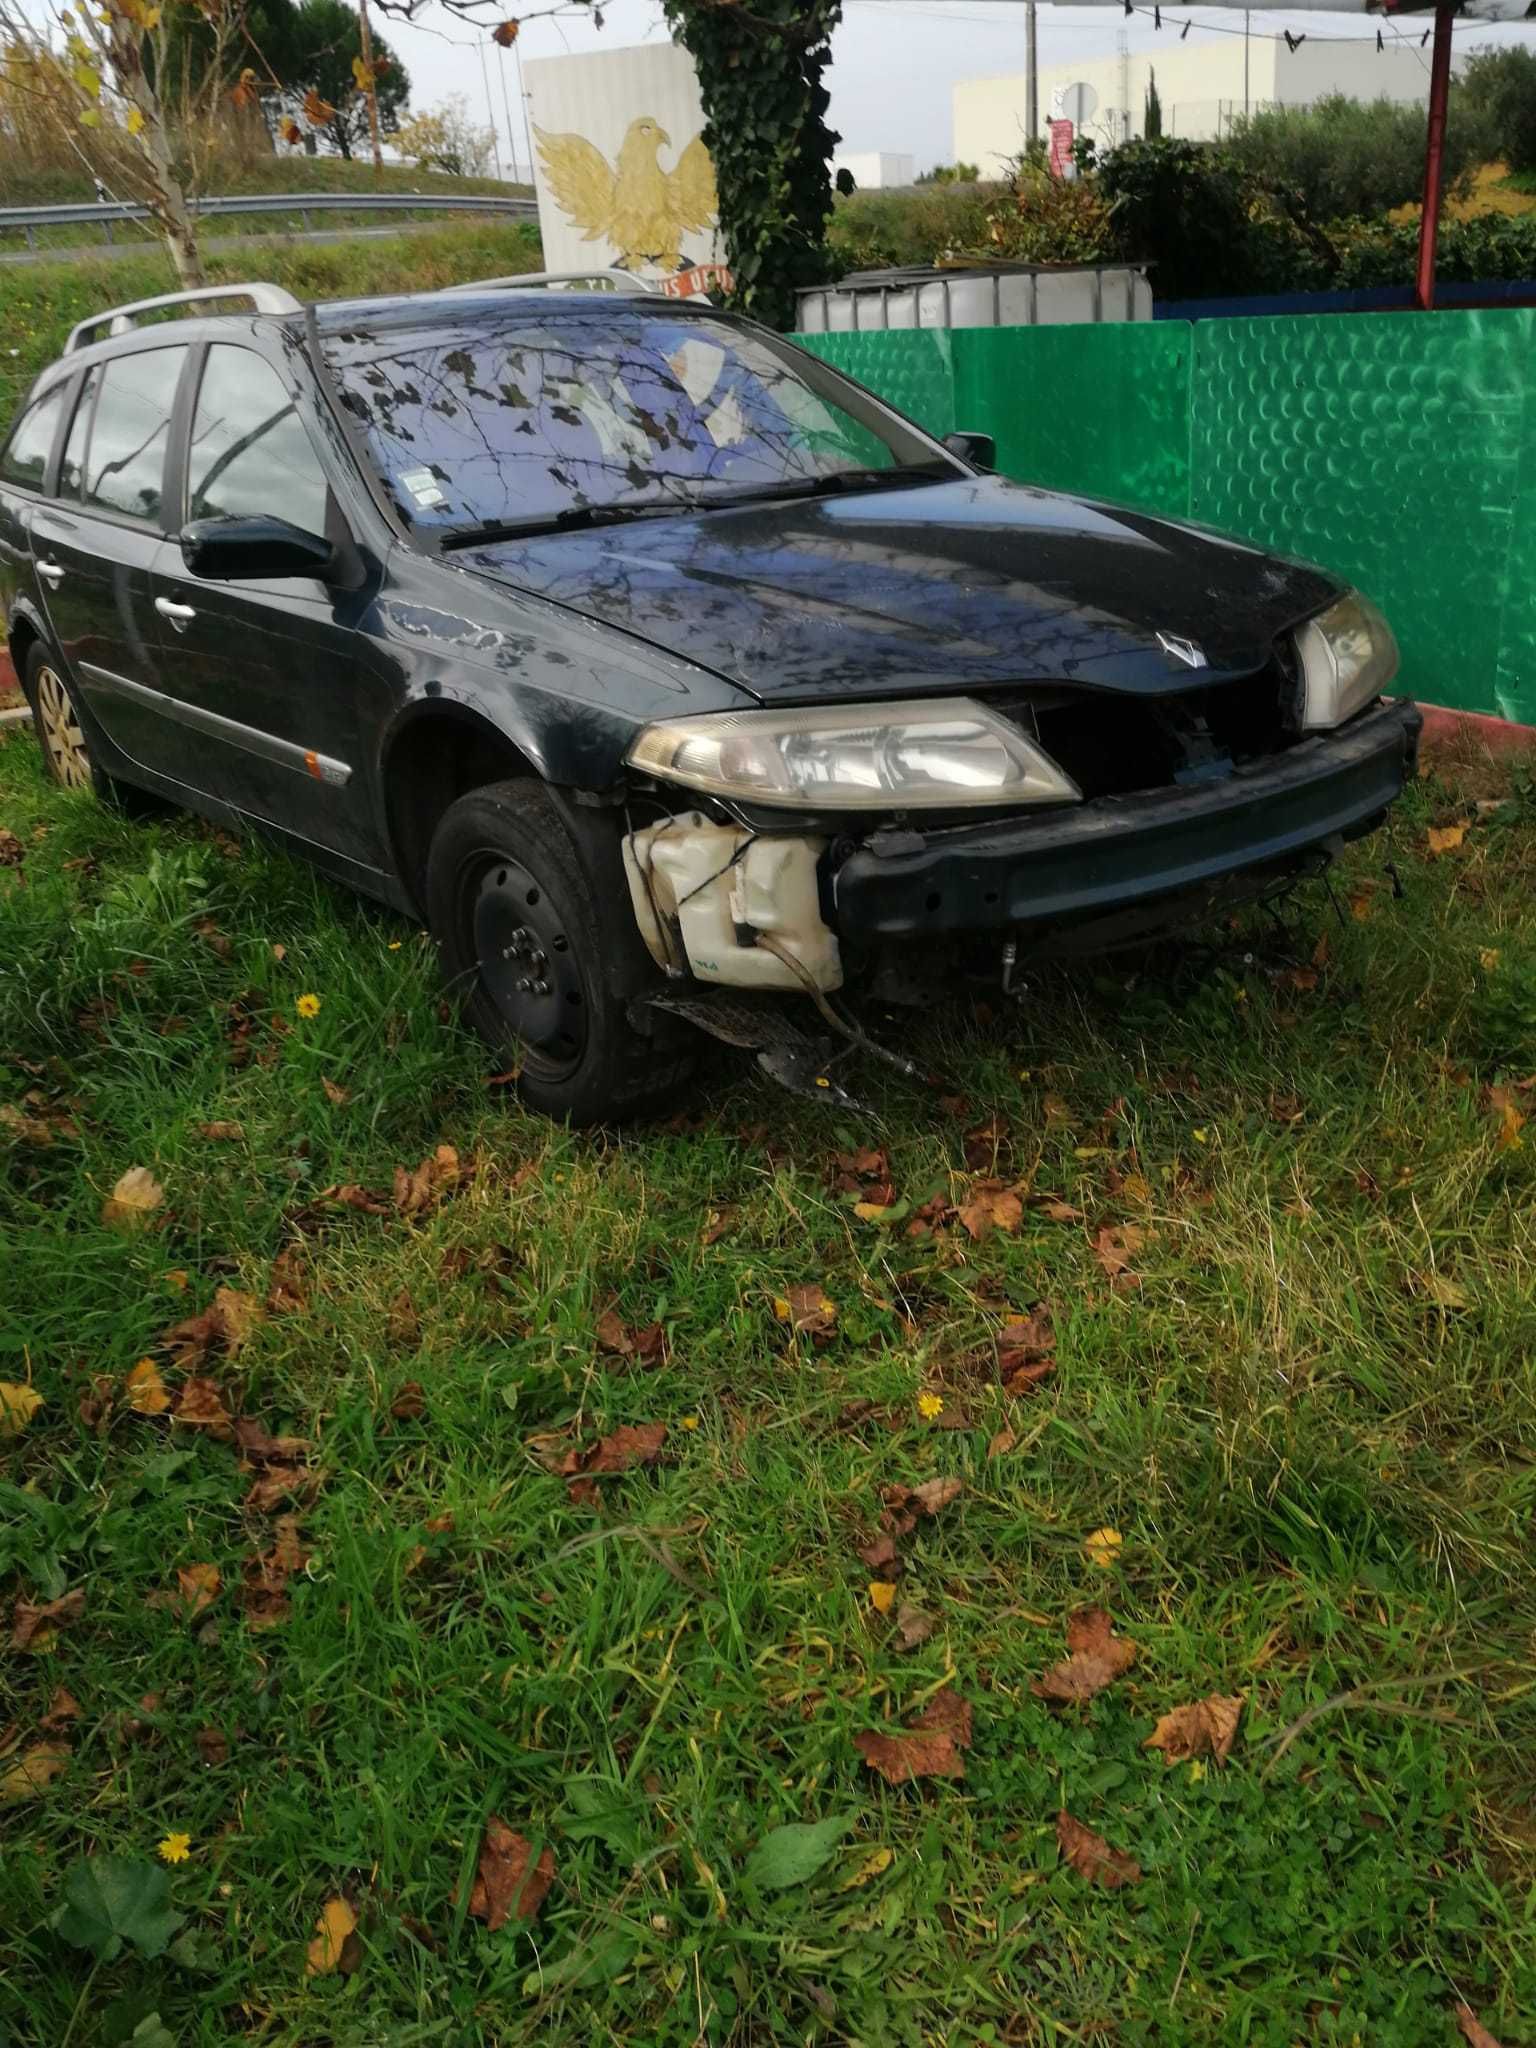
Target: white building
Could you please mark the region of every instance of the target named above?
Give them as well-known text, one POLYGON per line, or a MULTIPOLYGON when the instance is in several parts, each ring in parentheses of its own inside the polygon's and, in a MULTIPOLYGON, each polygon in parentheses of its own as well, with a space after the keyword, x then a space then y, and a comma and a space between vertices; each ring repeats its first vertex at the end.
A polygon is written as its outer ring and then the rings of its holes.
POLYGON ((831 160, 833 175, 846 168, 851 174, 859 190, 909 186, 914 182, 915 160, 911 154, 888 152, 837 152, 831 160))
MULTIPOLYGON (((1083 126, 1102 148, 1142 134, 1148 88, 1155 72, 1164 134, 1208 140, 1225 132, 1234 118, 1268 105, 1307 105, 1334 92, 1355 99, 1426 103, 1429 52, 1420 50, 1417 33, 1378 51, 1373 42, 1305 41, 1293 51, 1274 32, 1224 35, 1205 43, 1181 42, 1175 30, 1166 30, 1158 46, 1148 50, 1076 61, 1040 69, 1037 99, 1042 136, 1052 112, 1053 95, 1075 84, 1086 84, 1096 98, 1095 110, 1083 126)), ((1003 161, 1019 152, 1026 139, 1026 82, 1023 74, 964 81, 953 87, 953 158, 979 164, 984 178, 996 175, 1003 161)))

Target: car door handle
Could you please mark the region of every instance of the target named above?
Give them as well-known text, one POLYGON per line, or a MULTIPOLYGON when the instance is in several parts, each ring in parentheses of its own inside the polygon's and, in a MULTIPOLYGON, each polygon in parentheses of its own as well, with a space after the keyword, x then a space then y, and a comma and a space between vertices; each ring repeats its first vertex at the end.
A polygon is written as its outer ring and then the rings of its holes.
POLYGON ((48 581, 51 587, 56 589, 68 572, 55 562, 37 561, 36 566, 38 574, 48 581))
POLYGON ((178 631, 197 616, 195 607, 158 595, 155 600, 155 608, 160 615, 170 621, 178 631))

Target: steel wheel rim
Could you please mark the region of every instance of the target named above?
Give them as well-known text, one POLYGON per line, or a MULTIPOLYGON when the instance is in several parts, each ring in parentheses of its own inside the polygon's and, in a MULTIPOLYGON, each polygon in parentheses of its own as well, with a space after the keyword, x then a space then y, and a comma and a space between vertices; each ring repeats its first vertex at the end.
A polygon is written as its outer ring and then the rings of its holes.
POLYGON ((83 730, 62 680, 51 667, 46 665, 39 670, 37 684, 38 716, 42 741, 60 783, 67 788, 83 789, 90 786, 91 773, 89 754, 83 730))
POLYGON ((563 914, 538 877, 517 859, 487 848, 467 861, 460 873, 459 913, 477 964, 480 985, 505 1024, 525 1049, 524 1066, 551 1079, 573 1072, 585 1054, 589 1029, 586 991, 563 914))

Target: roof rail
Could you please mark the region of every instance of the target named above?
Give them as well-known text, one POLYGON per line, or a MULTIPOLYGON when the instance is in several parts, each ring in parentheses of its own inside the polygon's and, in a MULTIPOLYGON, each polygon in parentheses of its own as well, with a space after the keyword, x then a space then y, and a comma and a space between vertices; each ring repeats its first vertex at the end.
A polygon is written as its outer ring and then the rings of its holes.
POLYGON ((302 310, 302 303, 283 287, 267 282, 249 282, 205 287, 159 295, 108 309, 74 325, 65 344, 64 354, 90 345, 97 329, 105 327, 109 337, 131 332, 139 315, 169 307, 218 302, 234 298, 249 300, 253 310, 259 313, 290 313, 302 310))
POLYGON ((446 295, 496 290, 526 288, 562 288, 584 287, 590 290, 636 294, 655 294, 659 288, 651 282, 625 269, 610 267, 568 272, 544 271, 486 278, 445 288, 446 295))

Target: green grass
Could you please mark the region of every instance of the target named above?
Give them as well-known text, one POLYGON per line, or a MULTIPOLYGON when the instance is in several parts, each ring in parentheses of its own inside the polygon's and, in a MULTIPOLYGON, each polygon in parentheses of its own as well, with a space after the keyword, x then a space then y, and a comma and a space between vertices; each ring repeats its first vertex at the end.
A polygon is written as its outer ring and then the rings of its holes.
POLYGON ((0 1811, 0 2022, 20 2048, 121 2041, 152 2010, 177 2044, 366 2045, 1164 2042, 1446 2044, 1460 1997, 1512 2048, 1535 2009, 1531 1519, 1536 1500, 1536 1143, 1505 1147, 1485 1087, 1536 1068, 1536 807, 1528 790, 1477 821, 1459 853, 1428 860, 1425 828, 1471 814, 1464 795, 1421 783, 1384 840, 1351 854, 1344 897, 1377 880, 1364 920, 1309 902, 1295 945, 1255 923, 1150 961, 1044 976, 1018 1011, 953 1010, 923 1024, 915 1045, 968 1100, 963 1115, 867 1071, 868 1115, 817 1114, 722 1056, 691 1116, 666 1127, 579 1138, 529 1119, 485 1084, 486 1058, 447 1021, 421 935, 275 855, 174 817, 136 824, 44 788, 29 738, 0 749, 0 816, 25 856, 0 872, 0 1103, 70 1121, 47 1145, 0 1122, 0 1377, 33 1383, 46 1405, 0 1453, 0 1598, 85 1589, 85 1613, 44 1652, 4 1656, 13 1761, 62 1684, 80 1702, 66 1771, 39 1796, 0 1811), (306 1507, 289 1620, 257 1632, 235 1602, 243 1562, 275 1541, 229 1446, 123 1405, 121 1385, 162 1335, 225 1286, 261 1296, 291 1246, 306 1303, 262 1321, 238 1357, 208 1362, 229 1408, 310 1440, 328 1479, 306 1507), (169 1883, 211 1967, 122 1958, 96 1973, 48 1927, 66 1871, 88 1853, 148 1857, 171 1830, 192 1838, 169 1883), (1000 1174, 1067 1198, 1087 1221, 1025 1220, 978 1243, 862 1221, 827 1181, 834 1151, 883 1144, 903 1200, 968 1186, 963 1134, 997 1116, 1000 1174), (886 1484, 950 1474, 966 1491, 907 1540, 903 1592, 938 1622, 925 1645, 899 1654, 857 1556, 886 1484), (898 1726, 948 1680, 975 1708, 966 1778, 892 1789, 861 1766, 854 1735, 898 1726), (553 1848, 557 1878, 537 1922, 490 1933, 464 1909, 488 1815, 553 1848), (1029 1691, 1089 1599, 1141 1646, 1134 1669, 1086 1708, 1049 1709, 1029 1691), (601 1512, 573 1504, 527 1440, 662 1421, 661 1464, 604 1481, 601 1512), (1238 1746, 1225 1768, 1166 1767, 1142 1746, 1159 1714, 1215 1690, 1247 1696, 1238 1746), (336 1182, 382 1187, 447 1142, 473 1171, 420 1216, 370 1215, 318 1198, 336 1182), (991 1360, 1000 1323, 1042 1301, 1055 1313, 1058 1369, 1032 1396, 1003 1396, 991 1360), (769 1891, 749 1863, 768 1830, 827 1818, 849 1830, 819 1876, 769 1891), (1108 1893, 1061 1864, 1054 1832, 1062 1805, 1143 1865, 1141 1883, 1108 1893), (326 1899, 355 1906, 363 1945, 354 1975, 306 1977, 305 1948, 326 1899), (166 1200, 140 1234, 103 1228, 101 1199, 130 1165, 152 1168, 166 1200), (773 1302, 820 1281, 839 1313, 824 1349, 788 1335, 773 1302), (595 1328, 606 1308, 668 1332, 664 1360, 604 1355, 595 1328), (1099 1228, 1141 1227, 1137 1286, 1111 1289, 1092 1251, 1099 1228), (148 1600, 211 1562, 224 1591, 194 1623, 148 1600), (1283 1749, 1274 1739, 1308 1710, 1359 1687, 1283 1749), (1107 1570, 1082 1547, 1105 1524, 1124 1538, 1107 1570), (1316 988, 1289 968, 1329 938, 1316 988), (390 1412, 406 1381, 425 1388, 422 1414, 390 1412))
MULTIPOLYGON (((206 166, 201 189, 216 194, 334 191, 429 191, 532 196, 532 186, 489 178, 457 177, 404 164, 386 164, 376 173, 370 161, 348 161, 336 155, 298 156, 256 156, 206 166)), ((19 156, 0 167, 0 206, 65 204, 96 199, 93 179, 82 165, 71 168, 40 166, 19 156)))
MULTIPOLYGON (((431 234, 401 234, 354 242, 266 245, 251 257, 234 250, 213 255, 206 266, 213 281, 241 281, 252 275, 290 287, 299 297, 319 299, 434 288, 489 275, 505 275, 539 267, 541 247, 535 224, 519 222, 446 222, 431 234)), ((56 358, 73 323, 102 308, 177 288, 168 257, 156 249, 142 249, 92 261, 0 267, 0 320, 8 340, 0 361, 0 416, 7 416, 38 371, 56 358)))

